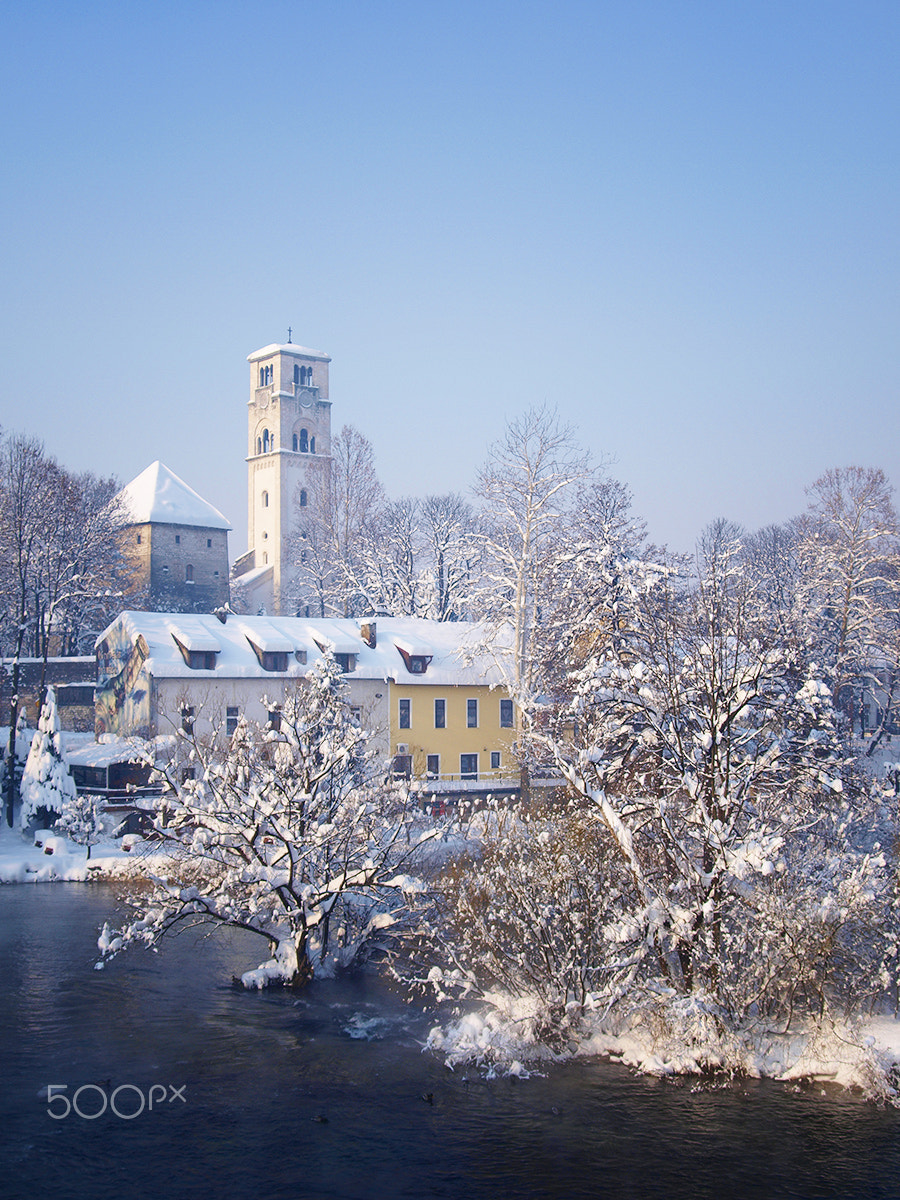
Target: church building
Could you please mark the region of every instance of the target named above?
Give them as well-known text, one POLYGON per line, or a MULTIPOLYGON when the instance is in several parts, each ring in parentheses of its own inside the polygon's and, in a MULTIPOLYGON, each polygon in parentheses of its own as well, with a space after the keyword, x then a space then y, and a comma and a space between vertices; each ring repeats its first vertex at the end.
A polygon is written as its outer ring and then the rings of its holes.
POLYGON ((328 378, 329 355, 288 342, 284 344, 271 344, 249 355, 250 391, 248 406, 248 551, 233 564, 233 580, 247 612, 294 616, 298 605, 297 568, 300 550, 297 543, 304 508, 313 508, 321 501, 331 475, 331 420, 328 378))

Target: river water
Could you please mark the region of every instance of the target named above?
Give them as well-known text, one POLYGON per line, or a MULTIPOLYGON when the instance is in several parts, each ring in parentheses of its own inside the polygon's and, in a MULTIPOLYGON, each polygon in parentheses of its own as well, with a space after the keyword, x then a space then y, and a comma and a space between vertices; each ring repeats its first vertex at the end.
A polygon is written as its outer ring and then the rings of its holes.
POLYGON ((242 934, 174 938, 161 953, 129 952, 100 971, 92 971, 98 927, 113 913, 113 895, 101 885, 62 884, 0 887, 0 1197, 126 1198, 367 1198, 654 1197, 728 1200, 739 1197, 900 1198, 900 1113, 876 1108, 839 1091, 752 1082, 722 1086, 645 1078, 603 1061, 578 1061, 530 1079, 483 1080, 475 1070, 451 1072, 421 1045, 435 1018, 372 976, 314 985, 298 996, 282 992, 248 993, 230 986, 231 976, 258 962, 263 944, 242 934))

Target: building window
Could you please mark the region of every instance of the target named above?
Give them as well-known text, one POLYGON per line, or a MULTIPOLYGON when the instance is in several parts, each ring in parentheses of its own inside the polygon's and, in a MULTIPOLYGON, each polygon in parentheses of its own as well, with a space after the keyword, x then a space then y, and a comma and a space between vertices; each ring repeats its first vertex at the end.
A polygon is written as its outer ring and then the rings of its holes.
POLYGON ((195 779, 196 769, 192 766, 190 766, 181 768, 180 778, 182 783, 195 779))
POLYGON ((282 714, 280 706, 275 706, 268 709, 267 722, 266 728, 270 731, 276 732, 280 731, 281 727, 282 714))
POLYGON ((478 753, 460 754, 460 778, 463 780, 477 780, 478 774, 478 753))
MULTIPOLYGON (((307 650, 296 650, 295 655, 296 661, 302 665, 305 665, 307 662, 307 650)), ((308 612, 305 614, 308 616, 308 612)))
POLYGON ((293 368, 293 381, 296 386, 300 383, 300 369, 299 365, 295 364, 293 368))
POLYGON ((314 435, 310 440, 310 454, 316 454, 315 439, 314 435))
POLYGON ((226 711, 226 734, 230 737, 236 732, 239 720, 239 708, 236 706, 227 706, 226 711))
POLYGON ((168 574, 169 569, 168 565, 163 565, 161 569, 164 574, 168 574))
POLYGON ((411 701, 408 699, 399 699, 399 728, 404 729, 411 729, 411 701))
POLYGON ((182 705, 181 714, 182 730, 189 734, 193 732, 195 717, 195 708, 192 706, 186 706, 182 705))
POLYGON ((514 722, 513 701, 510 699, 500 699, 500 728, 513 728, 514 722))
POLYGON ((410 779, 412 772, 412 756, 408 754, 396 754, 393 759, 392 772, 394 778, 401 778, 410 779))
POLYGON ((307 453, 309 449, 308 431, 303 427, 300 432, 299 445, 299 449, 301 453, 307 453))
POLYGON ((214 570, 214 576, 215 578, 219 578, 220 573, 217 569, 215 572, 214 570))
POLYGON ((294 433, 292 439, 292 450, 297 453, 298 450, 298 439, 296 433, 294 433))
POLYGON ((434 704, 434 725, 436 729, 442 729, 446 727, 446 699, 435 699, 434 704))
POLYGON ((439 755, 435 754, 428 754, 426 760, 426 774, 428 779, 437 779, 440 773, 439 764, 439 755))
POLYGON ((467 708, 466 723, 468 728, 478 728, 478 700, 470 697, 466 702, 467 708))
POLYGON ((362 711, 360 706, 351 706, 351 723, 356 728, 362 728, 362 711))
POLYGON ((194 583, 194 569, 191 564, 187 564, 185 568, 185 583, 194 583))
POLYGON ((258 455, 262 453, 262 443, 260 438, 258 436, 257 441, 257 453, 258 455))
POLYGON ((208 537, 207 542, 207 548, 211 548, 212 546, 212 539, 208 537))
POLYGON ((265 429, 262 436, 262 453, 269 453, 270 443, 270 436, 269 431, 265 429))
POLYGON ((259 387, 270 385, 273 381, 273 366, 271 364, 260 367, 259 374, 259 387))
POLYGON ((308 497, 306 489, 301 489, 300 494, 300 507, 306 507, 308 502, 308 497))
POLYGON ((355 667, 355 661, 356 655, 351 653, 335 652, 334 657, 341 673, 345 674, 354 671, 355 667))
POLYGON ((176 545, 180 545, 181 539, 180 535, 176 534, 175 537, 175 541, 176 545))
POLYGON ((501 759, 500 751, 491 751, 490 764, 492 770, 496 770, 500 769, 501 759))
POLYGON ((137 543, 139 546, 142 542, 142 536, 139 532, 136 536, 137 543))

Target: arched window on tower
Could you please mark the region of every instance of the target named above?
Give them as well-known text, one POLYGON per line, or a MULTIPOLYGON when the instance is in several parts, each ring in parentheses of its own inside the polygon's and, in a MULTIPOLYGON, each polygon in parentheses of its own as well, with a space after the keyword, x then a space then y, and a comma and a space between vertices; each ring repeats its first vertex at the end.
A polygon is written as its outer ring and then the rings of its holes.
POLYGON ((269 495, 267 491, 262 491, 262 501, 263 507, 269 507, 269 495))
POLYGON ((293 371, 293 381, 295 385, 300 384, 301 382, 301 369, 298 364, 294 364, 293 371))
POLYGON ((269 432, 266 428, 263 432, 262 443, 262 452, 265 454, 269 452, 270 446, 270 436, 269 432))
POLYGON ((300 507, 306 507, 308 502, 308 497, 306 489, 301 489, 300 494, 300 507))
POLYGON ((303 427, 300 432, 299 449, 301 453, 307 453, 309 449, 308 431, 303 427))
POLYGON ((185 581, 190 583, 194 583, 194 570, 193 565, 187 564, 185 568, 185 581))
POLYGON ((316 451, 315 448, 315 437, 313 436, 310 440, 310 453, 314 455, 316 451))
POLYGON ((257 453, 258 455, 262 453, 262 440, 258 436, 257 441, 257 453))
POLYGON ((292 450, 297 453, 298 450, 298 438, 295 432, 292 437, 292 450))

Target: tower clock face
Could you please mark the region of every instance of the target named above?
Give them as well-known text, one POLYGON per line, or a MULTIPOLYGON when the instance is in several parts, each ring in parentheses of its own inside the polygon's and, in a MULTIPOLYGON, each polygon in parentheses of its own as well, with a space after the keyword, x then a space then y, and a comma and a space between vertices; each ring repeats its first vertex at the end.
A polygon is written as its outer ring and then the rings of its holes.
POLYGON ((264 409, 268 407, 269 403, 269 396, 267 392, 263 392, 258 398, 258 406, 264 409))
POLYGON ((312 402, 312 393, 304 388, 299 391, 299 401, 302 406, 307 408, 311 406, 312 402))

